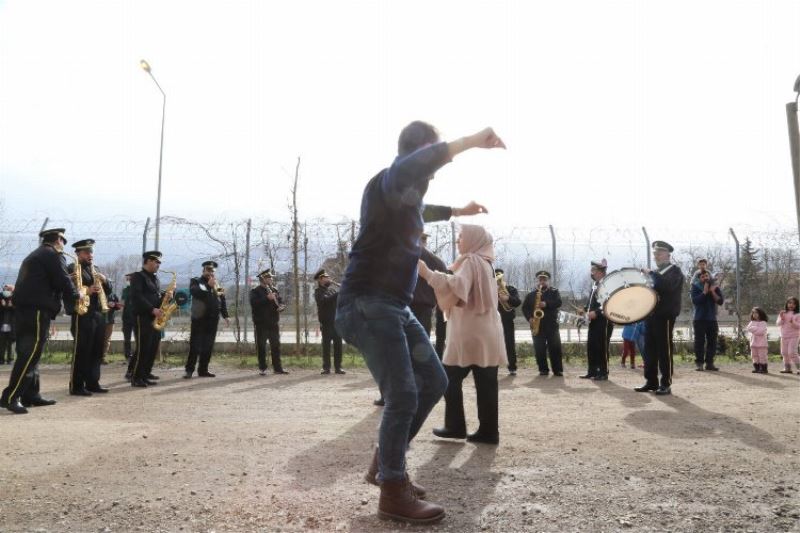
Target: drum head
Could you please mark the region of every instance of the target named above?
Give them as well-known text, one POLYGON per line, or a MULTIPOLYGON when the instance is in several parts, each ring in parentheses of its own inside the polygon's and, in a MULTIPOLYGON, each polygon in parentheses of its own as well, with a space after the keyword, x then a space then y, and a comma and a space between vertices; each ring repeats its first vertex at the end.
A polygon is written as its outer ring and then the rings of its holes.
POLYGON ((656 292, 652 288, 641 286, 633 286, 618 290, 611 295, 603 305, 603 311, 605 316, 611 321, 617 324, 628 324, 639 321, 647 316, 654 308, 658 300, 656 292))

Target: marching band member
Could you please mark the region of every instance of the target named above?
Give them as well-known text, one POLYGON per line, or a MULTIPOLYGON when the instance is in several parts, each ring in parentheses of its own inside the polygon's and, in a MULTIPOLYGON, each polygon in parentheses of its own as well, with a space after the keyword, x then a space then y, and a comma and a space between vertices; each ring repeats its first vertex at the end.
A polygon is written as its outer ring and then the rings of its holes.
POLYGON ((522 312, 528 322, 532 323, 536 299, 539 299, 538 308, 544 313, 539 322, 538 334, 533 335, 533 343, 537 365, 541 376, 549 375, 548 355, 554 376, 563 376, 562 349, 558 320, 559 308, 563 305, 558 289, 548 286, 551 276, 549 272, 542 270, 536 273, 538 286, 527 295, 522 305, 522 312))
POLYGON ((604 258, 598 261, 591 261, 590 275, 593 283, 590 299, 584 311, 588 320, 587 353, 588 370, 586 375, 579 377, 583 379, 592 379, 598 381, 608 380, 609 367, 608 362, 609 357, 610 339, 613 329, 613 323, 606 318, 598 299, 597 291, 599 282, 605 277, 607 269, 607 262, 604 258))
POLYGON ((274 374, 289 374, 282 368, 280 349, 280 335, 279 324, 280 314, 284 309, 283 301, 278 290, 274 285, 274 273, 268 269, 261 272, 258 276, 260 285, 252 289, 249 294, 257 350, 260 374, 265 376, 268 368, 266 358, 266 343, 269 342, 270 352, 274 374))
POLYGON ((190 340, 189 352, 185 368, 184 379, 191 378, 199 357, 198 377, 216 377, 208 369, 216 337, 220 315, 229 326, 229 318, 225 296, 215 274, 219 264, 210 260, 202 263, 202 276, 190 279, 190 292, 192 296, 190 340))
POLYGON ((336 331, 335 324, 336 303, 338 298, 338 291, 325 269, 320 269, 313 278, 317 283, 314 296, 317 307, 322 339, 322 351, 323 363, 322 374, 330 374, 331 364, 331 345, 333 345, 333 354, 335 374, 346 374, 342 367, 342 339, 336 331))
MULTIPOLYGON (((508 369, 509 375, 515 376, 517 371, 517 360, 514 322, 515 314, 515 308, 520 306, 521 302, 517 288, 509 284, 505 284, 505 291, 498 291, 498 311, 501 317, 503 328, 504 340, 508 364, 508 369)), ((502 279, 504 271, 498 268, 494 271, 497 279, 502 279)))
POLYGON ((162 298, 159 280, 156 274, 160 268, 162 255, 161 251, 148 251, 143 254, 143 264, 141 270, 131 275, 130 294, 131 304, 136 321, 134 332, 136 347, 132 362, 132 370, 131 383, 132 387, 144 387, 156 385, 152 370, 159 347, 161 334, 153 325, 153 320, 162 316, 161 304, 162 298))

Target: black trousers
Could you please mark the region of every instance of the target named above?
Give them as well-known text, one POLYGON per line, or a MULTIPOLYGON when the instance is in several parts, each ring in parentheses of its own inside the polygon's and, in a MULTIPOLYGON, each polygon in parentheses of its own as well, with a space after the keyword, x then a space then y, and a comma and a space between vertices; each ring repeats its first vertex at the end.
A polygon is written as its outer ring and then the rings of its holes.
POLYGON ((719 330, 717 321, 713 320, 699 320, 693 321, 694 335, 694 342, 695 360, 696 364, 701 365, 705 364, 706 367, 712 367, 716 353, 718 334, 719 330))
POLYGON ((549 373, 551 366, 553 373, 563 373, 562 352, 562 347, 558 325, 552 328, 540 328, 539 334, 533 337, 533 343, 536 361, 540 373, 549 373), (548 357, 549 355, 550 367, 548 367, 548 357))
POLYGON ((271 360, 274 372, 279 372, 283 370, 281 362, 280 347, 280 337, 279 326, 276 324, 260 324, 254 321, 254 331, 258 357, 259 369, 263 371, 267 370, 266 351, 266 343, 269 342, 271 360))
POLYGON ((613 329, 613 323, 603 318, 597 318, 590 322, 588 330, 587 348, 588 374, 593 376, 598 375, 608 375, 609 371, 608 366, 610 340, 613 329))
POLYGON ((337 332, 333 323, 321 323, 322 346, 323 370, 329 371, 331 367, 331 344, 333 347, 334 368, 339 371, 342 367, 342 339, 337 332))
POLYGON ((434 307, 417 305, 411 304, 409 307, 414 315, 420 323, 428 336, 430 338, 433 322, 433 311, 434 307))
POLYGON ((74 340, 69 389, 70 393, 90 388, 99 388, 102 358, 105 341, 105 332, 106 318, 101 312, 89 311, 83 315, 73 314, 71 320, 71 332, 74 340))
POLYGON ((45 344, 48 338, 51 319, 49 312, 33 308, 25 308, 17 307, 15 311, 16 323, 16 360, 10 375, 8 387, 4 389, 0 398, 4 403, 14 401, 18 398, 27 403, 32 400, 39 397, 39 379, 38 364, 45 344))
POLYGON ((466 431, 466 424, 464 410, 462 384, 467 375, 472 372, 476 388, 479 425, 478 433, 491 437, 499 435, 498 414, 498 383, 497 378, 498 366, 484 368, 476 366, 463 367, 444 365, 448 379, 448 383, 445 393, 445 427, 450 430, 459 432, 466 431))
POLYGON ((644 375, 648 384, 654 386, 659 384, 659 370, 661 375, 660 385, 667 387, 672 385, 673 363, 673 333, 675 318, 650 317, 646 320, 645 341, 645 351, 647 355, 644 359, 645 364, 644 375))
POLYGON ((133 331, 135 325, 135 321, 127 321, 123 320, 122 326, 122 330, 124 342, 124 352, 126 359, 130 360, 133 353, 131 340, 133 331))
POLYGON ((446 342, 446 323, 443 312, 437 307, 435 312, 436 318, 436 330, 435 328, 436 337, 435 350, 440 360, 442 360, 446 342))
POLYGON ((136 343, 136 350, 132 359, 131 372, 134 380, 140 379, 144 380, 151 374, 161 337, 161 332, 155 329, 152 325, 152 318, 148 316, 137 316, 134 332, 136 343))
POLYGON ((510 319, 502 318, 502 322, 503 332, 509 371, 517 371, 517 358, 513 317, 510 319))
POLYGON ((185 368, 187 373, 192 374, 199 359, 199 364, 197 368, 199 374, 207 373, 217 333, 219 318, 215 317, 213 318, 195 319, 191 320, 189 351, 185 368))
POLYGON ((0 363, 7 362, 11 362, 12 359, 14 359, 12 350, 14 342, 14 332, 0 332, 0 363))

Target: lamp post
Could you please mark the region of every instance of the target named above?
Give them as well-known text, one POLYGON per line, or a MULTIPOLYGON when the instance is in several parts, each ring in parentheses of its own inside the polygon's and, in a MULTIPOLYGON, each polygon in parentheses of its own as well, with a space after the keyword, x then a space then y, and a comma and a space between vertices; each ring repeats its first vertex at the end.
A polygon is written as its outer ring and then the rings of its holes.
POLYGON ((798 237, 800 237, 800 127, 798 124, 798 99, 800 99, 800 77, 799 75, 794 84, 794 90, 797 95, 794 102, 790 102, 786 104, 786 108, 790 149, 790 153, 793 173, 795 194, 798 228, 798 237))
POLYGON ((149 63, 143 59, 140 62, 140 67, 146 72, 147 72, 156 85, 163 97, 160 148, 159 161, 158 180, 157 207, 155 225, 155 249, 159 250, 160 209, 161 201, 162 168, 163 154, 164 128, 164 123, 166 100, 166 95, 165 93, 153 75, 149 63))

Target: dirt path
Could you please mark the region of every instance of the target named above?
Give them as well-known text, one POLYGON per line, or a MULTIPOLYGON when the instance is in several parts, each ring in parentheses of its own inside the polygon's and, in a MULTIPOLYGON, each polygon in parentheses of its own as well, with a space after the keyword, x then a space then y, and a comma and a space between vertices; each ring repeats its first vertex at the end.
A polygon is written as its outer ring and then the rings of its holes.
MULTIPOLYGON (((103 397, 77 398, 66 396, 67 372, 62 366, 43 369, 43 393, 60 401, 55 407, 34 408, 28 416, 0 415, 0 531, 344 531, 432 530, 437 531, 800 531, 800 375, 753 376, 745 366, 727 367, 717 374, 678 368, 672 397, 659 398, 630 390, 643 381, 636 370, 615 370, 607 383, 587 383, 577 378, 581 368, 568 368, 566 378, 539 378, 530 369, 501 380, 501 444, 497 448, 435 439, 429 430, 442 422, 443 406, 438 405, 409 454, 412 476, 429 488, 430 498, 445 505, 448 515, 437 527, 411 528, 375 518, 378 490, 362 481, 381 410, 370 405, 376 390, 365 369, 328 377, 309 370, 261 377, 252 371, 219 369, 218 378, 183 380, 179 369, 160 369, 161 385, 144 390, 131 388, 121 380, 122 366, 104 367, 105 381, 113 390, 103 397)), ((465 394, 470 429, 475 427, 474 389, 468 384, 465 394)), ((8 381, 8 367, 0 371, 1 382, 8 381)))

